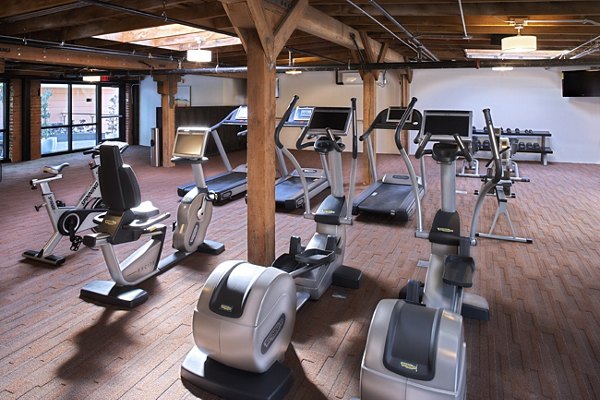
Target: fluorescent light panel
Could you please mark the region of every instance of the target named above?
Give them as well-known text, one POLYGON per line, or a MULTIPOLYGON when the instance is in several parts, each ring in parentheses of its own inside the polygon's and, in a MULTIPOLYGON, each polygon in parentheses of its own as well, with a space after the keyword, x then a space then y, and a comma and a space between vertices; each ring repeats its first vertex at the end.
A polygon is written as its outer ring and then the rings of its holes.
POLYGON ((466 49, 465 54, 468 59, 486 59, 509 60, 543 59, 551 59, 556 58, 564 54, 565 51, 540 50, 524 52, 504 52, 501 50, 475 49, 466 49))

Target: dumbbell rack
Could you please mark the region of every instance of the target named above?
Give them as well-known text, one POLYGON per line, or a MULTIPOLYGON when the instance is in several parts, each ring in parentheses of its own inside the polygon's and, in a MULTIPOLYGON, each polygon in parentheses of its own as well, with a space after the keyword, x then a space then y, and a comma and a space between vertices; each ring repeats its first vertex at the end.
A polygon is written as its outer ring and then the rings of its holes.
MULTIPOLYGON (((540 153, 540 160, 543 165, 547 165, 547 154, 552 154, 553 150, 548 146, 546 146, 546 139, 552 136, 549 131, 537 131, 527 130, 527 132, 523 131, 516 133, 512 130, 510 133, 505 130, 504 129, 500 135, 511 138, 528 139, 534 139, 538 140, 539 148, 533 148, 519 149, 518 152, 525 153, 540 153)), ((473 130, 473 137, 483 136, 487 137, 487 133, 482 130, 473 130)), ((478 151, 486 151, 486 148, 479 148, 478 151)))

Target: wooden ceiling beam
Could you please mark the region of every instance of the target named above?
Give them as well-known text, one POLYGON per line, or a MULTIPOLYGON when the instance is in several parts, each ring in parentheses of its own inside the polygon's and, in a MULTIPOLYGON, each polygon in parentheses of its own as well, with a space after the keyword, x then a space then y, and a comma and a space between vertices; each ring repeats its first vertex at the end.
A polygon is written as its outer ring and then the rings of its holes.
POLYGON ((45 49, 28 46, 5 44, 0 45, 0 57, 12 61, 38 63, 55 65, 74 66, 85 68, 131 70, 147 71, 153 69, 176 69, 178 65, 176 61, 167 61, 138 57, 127 57, 75 51, 67 50, 45 49))
POLYGON ((48 9, 68 4, 77 3, 77 1, 69 0, 38 0, 34 1, 12 0, 3 0, 0 9, 0 18, 2 18, 34 12, 39 10, 48 9))
MULTIPOLYGON (((351 38, 351 34, 354 34, 357 38, 360 34, 357 30, 332 17, 313 7, 310 6, 306 9, 303 21, 298 27, 299 30, 313 35, 350 49, 356 48, 351 38)), ((385 61, 390 62, 404 62, 404 57, 394 51, 388 51, 386 55, 385 61)), ((380 43, 369 38, 368 41, 374 47, 379 47, 380 43)))

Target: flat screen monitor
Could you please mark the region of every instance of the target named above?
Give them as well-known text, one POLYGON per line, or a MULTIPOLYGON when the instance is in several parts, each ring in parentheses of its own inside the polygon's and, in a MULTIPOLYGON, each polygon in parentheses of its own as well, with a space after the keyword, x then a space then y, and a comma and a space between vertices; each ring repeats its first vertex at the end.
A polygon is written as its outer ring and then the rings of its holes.
POLYGON ((310 120, 314 108, 312 107, 297 107, 292 115, 292 121, 295 122, 306 122, 310 120))
POLYGON ((564 71, 562 74, 562 93, 563 97, 600 97, 600 70, 578 70, 576 71, 564 71))
POLYGON ((199 127, 179 127, 177 130, 173 148, 173 157, 194 158, 200 158, 204 156, 207 135, 209 134, 211 128, 199 127))
POLYGON ((472 111, 440 110, 425 110, 423 114, 423 122, 422 124, 423 134, 432 133, 430 141, 440 141, 444 142, 454 141, 452 135, 458 134, 463 141, 470 141, 472 133, 472 111))
POLYGON ((248 117, 248 110, 247 106, 239 106, 237 110, 234 117, 236 120, 247 121, 248 117))
MULTIPOLYGON (((389 107, 388 110, 387 115, 386 122, 393 122, 397 123, 401 122, 402 117, 406 109, 405 107, 389 107)), ((405 123, 407 124, 411 124, 412 122, 412 111, 405 123)))
POLYGON ((311 118, 308 124, 308 130, 313 134, 326 134, 326 128, 329 128, 332 134, 339 136, 346 135, 352 119, 351 116, 352 115, 351 108, 347 107, 314 107, 311 118))

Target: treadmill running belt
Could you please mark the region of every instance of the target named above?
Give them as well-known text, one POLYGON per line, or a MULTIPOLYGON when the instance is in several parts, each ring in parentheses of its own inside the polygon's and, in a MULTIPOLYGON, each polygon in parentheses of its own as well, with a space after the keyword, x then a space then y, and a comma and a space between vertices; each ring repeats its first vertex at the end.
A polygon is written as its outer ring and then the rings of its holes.
MULTIPOLYGON (((412 186, 408 185, 380 184, 378 188, 369 196, 363 202, 358 205, 358 211, 363 212, 377 214, 383 214, 395 216, 402 221, 407 221, 412 213, 414 209, 415 200, 412 186)), ((423 190, 421 186, 418 190, 421 194, 423 190)))

